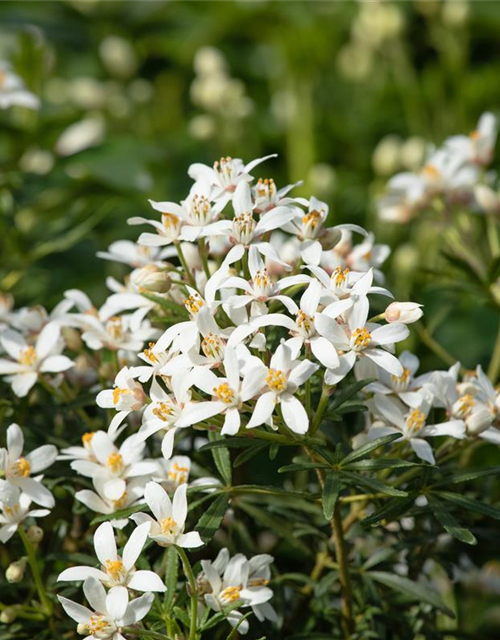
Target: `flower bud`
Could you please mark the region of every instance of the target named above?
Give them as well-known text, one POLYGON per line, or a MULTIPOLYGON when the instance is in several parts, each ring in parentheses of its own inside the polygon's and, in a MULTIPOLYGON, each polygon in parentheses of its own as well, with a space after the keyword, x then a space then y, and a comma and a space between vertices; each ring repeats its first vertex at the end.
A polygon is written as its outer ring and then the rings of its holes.
POLYGON ((327 251, 332 249, 338 244, 342 237, 342 233, 340 230, 332 228, 324 229, 323 233, 319 239, 319 240, 324 251, 327 251))
POLYGON ((468 436, 476 436, 480 434, 490 427, 492 423, 492 416, 490 411, 484 406, 472 412, 466 420, 466 428, 468 436))
POLYGON ((69 327, 61 327, 61 333, 68 348, 73 351, 81 351, 83 344, 79 332, 73 328, 69 327))
POLYGON ((479 184, 474 187, 474 195, 477 202, 483 211, 488 214, 498 214, 500 211, 500 200, 497 193, 487 186, 482 184, 479 184))
POLYGON ((143 290, 155 293, 167 293, 171 287, 171 279, 167 272, 164 271, 155 265, 148 265, 142 268, 137 269, 133 272, 131 278, 133 283, 143 290))
POLYGON ((407 324, 415 322, 423 316, 423 312, 421 309, 422 305, 410 302, 403 303, 399 302, 393 302, 385 309, 385 320, 390 323, 397 322, 401 322, 407 324))
POLYGON ((13 584, 21 582, 24 576, 26 565, 26 560, 24 558, 16 562, 11 563, 7 569, 5 575, 6 579, 9 583, 13 584))
POLYGON ((20 605, 12 605, 14 606, 9 606, 2 610, 0 614, 0 622, 4 624, 9 624, 13 623, 16 619, 18 615, 20 609, 20 605))
POLYGON ((79 623, 77 627, 77 633, 80 635, 84 636, 88 636, 90 632, 90 631, 89 627, 87 623, 79 623))
POLYGON ((36 525, 32 525, 27 529, 26 534, 28 539, 32 544, 36 544, 40 543, 43 539, 44 535, 43 529, 36 525))

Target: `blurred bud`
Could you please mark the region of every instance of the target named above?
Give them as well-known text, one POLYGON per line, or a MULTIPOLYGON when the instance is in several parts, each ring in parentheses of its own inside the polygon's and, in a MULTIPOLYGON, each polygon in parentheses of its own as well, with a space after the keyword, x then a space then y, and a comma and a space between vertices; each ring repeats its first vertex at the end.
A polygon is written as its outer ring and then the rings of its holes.
POLYGON ((4 317, 11 312, 14 306, 14 298, 11 294, 5 293, 0 291, 0 317, 4 317))
POLYGON ((216 132, 216 123, 212 116, 208 115, 197 115, 189 121, 189 129, 192 137, 198 140, 207 140, 214 136, 216 132))
POLYGON ((0 614, 0 622, 4 624, 9 624, 13 623, 16 619, 20 610, 20 605, 14 605, 13 606, 9 606, 2 610, 0 614))
POLYGON ((105 125, 101 118, 93 115, 69 126, 61 135, 56 143, 56 150, 59 155, 64 156, 69 156, 91 147, 98 145, 103 141, 105 134, 105 125))
POLYGON ((5 575, 7 582, 12 584, 21 582, 24 576, 26 567, 26 559, 24 558, 16 562, 11 563, 6 570, 5 575))
POLYGON ((82 341, 79 333, 77 330, 70 327, 61 327, 61 333, 68 348, 73 351, 77 351, 81 350, 82 346, 82 341))
POLYGON ((373 67, 373 55, 371 49, 360 44, 349 43, 341 48, 338 53, 336 62, 340 73, 347 79, 355 81, 363 81, 372 73, 373 67))
POLYGON ((469 16, 469 6, 468 2, 460 0, 446 0, 443 5, 442 10, 442 20, 445 25, 453 27, 459 27, 465 24, 469 16))
POLYGON ((373 153, 372 160, 372 165, 375 173, 381 176, 387 176, 396 172, 400 166, 400 154, 402 146, 402 142, 399 136, 395 135, 388 135, 379 142, 373 153))
POLYGON ((500 213, 500 199, 497 193, 489 187, 483 184, 479 184, 474 187, 474 195, 477 202, 482 209, 488 214, 496 214, 500 213))
POLYGON ((194 59, 194 69, 197 74, 202 75, 209 75, 221 73, 225 73, 227 69, 226 65, 226 61, 221 51, 214 47, 206 46, 199 49, 196 53, 194 59))
POLYGON ((40 543, 43 539, 44 535, 43 529, 36 525, 32 525, 27 529, 26 534, 28 539, 32 544, 36 544, 40 543))
POLYGON ((418 136, 412 136, 403 142, 400 152, 400 163, 406 170, 415 171, 421 167, 427 151, 427 141, 418 136))
POLYGON ((68 96, 73 103, 80 108, 89 110, 102 108, 106 102, 106 88, 105 84, 91 77, 78 77, 71 80, 68 89, 68 96))
POLYGON ((438 0, 415 0, 415 5, 418 11, 423 15, 427 16, 431 16, 437 14, 440 8, 440 4, 438 0))
POLYGON ((137 60, 135 52, 130 42, 123 38, 116 36, 108 36, 100 43, 99 52, 101 58, 104 64, 111 73, 120 77, 129 77, 133 75, 137 67, 137 60))
POLYGON ((407 324, 415 322, 423 316, 422 305, 411 302, 392 302, 386 309, 384 314, 386 321, 390 323, 397 322, 401 322, 407 324))
POLYGON ((116 372, 114 367, 112 363, 108 362, 102 362, 99 367, 98 372, 99 376, 107 380, 114 379, 116 372))
POLYGON ((324 198, 331 195, 335 191, 337 179, 335 169, 330 165, 326 163, 318 163, 313 165, 309 171, 307 180, 311 190, 318 195, 319 198, 324 198))
POLYGON ((128 94, 135 102, 140 103, 147 103, 152 99, 153 95, 153 87, 151 83, 147 80, 143 78, 137 78, 131 82, 128 88, 128 94))
POLYGON ((405 276, 412 274, 418 265, 420 258, 417 248, 409 244, 403 244, 395 252, 393 257, 394 269, 395 273, 405 276))
POLYGON ((45 175, 51 171, 54 165, 54 157, 51 152, 37 148, 30 148, 20 157, 19 165, 22 170, 27 173, 32 173, 38 175, 45 175))
POLYGON ((480 408, 472 412, 466 420, 466 428, 468 435, 473 436, 479 435, 491 426, 492 422, 492 416, 490 411, 485 407, 480 407, 480 408))
POLYGON ((319 239, 322 247, 325 252, 332 249, 338 244, 342 237, 342 233, 340 230, 332 228, 327 228, 324 232, 319 239))
POLYGON ((171 287, 171 279, 167 272, 161 269, 157 266, 151 264, 139 269, 134 270, 131 276, 131 282, 135 285, 147 292, 160 293, 167 293, 171 287))

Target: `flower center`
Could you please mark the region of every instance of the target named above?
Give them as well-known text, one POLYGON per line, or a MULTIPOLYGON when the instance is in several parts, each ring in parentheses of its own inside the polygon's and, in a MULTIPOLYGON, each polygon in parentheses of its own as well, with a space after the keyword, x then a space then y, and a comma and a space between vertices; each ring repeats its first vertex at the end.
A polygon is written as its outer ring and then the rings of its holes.
POLYGON ((423 427, 425 423, 425 416, 419 409, 414 409, 408 416, 406 420, 406 427, 409 433, 412 435, 419 433, 423 427))
POLYGON ((177 522, 171 517, 166 517, 168 518, 163 519, 159 522, 162 535, 171 535, 174 533, 177 526, 177 522))
POLYGON ((215 396, 225 404, 230 404, 234 403, 236 399, 236 395, 227 382, 221 384, 218 386, 213 388, 213 392, 215 396))
POLYGON ((241 587, 237 586, 230 586, 225 588, 220 595, 221 599, 231 603, 236 601, 241 598, 241 587))
POLYGON ((99 632, 105 631, 109 626, 108 622, 103 616, 99 615, 91 616, 91 617, 87 626, 92 636, 99 632))
POLYGON ((128 494, 126 490, 119 499, 111 501, 114 507, 116 511, 124 507, 128 499, 128 494))
POLYGON ((302 218, 302 236, 305 238, 315 238, 317 234, 322 223, 322 213, 316 210, 312 210, 306 214, 302 218))
POLYGON ((256 188, 256 196, 259 200, 263 200, 267 204, 273 201, 276 195, 276 187, 273 179, 264 179, 260 178, 257 183, 256 188))
POLYGON ((426 178, 433 180, 435 180, 439 179, 441 175, 439 171, 435 166, 431 165, 426 165, 422 170, 422 172, 426 178))
POLYGON ((271 279, 268 274, 267 269, 264 268, 262 271, 258 270, 253 278, 253 287, 256 297, 267 297, 272 289, 273 283, 271 279))
POLYGON ((178 463, 174 463, 168 473, 169 479, 178 484, 184 484, 187 480, 189 471, 188 467, 184 467, 179 465, 178 463))
POLYGON ((365 328, 357 328, 352 334, 351 339, 352 347, 356 350, 360 350, 367 347, 371 342, 371 336, 369 331, 365 328))
POLYGON ((37 360, 37 356, 35 348, 31 346, 26 347, 21 353, 19 357, 19 363, 25 366, 31 367, 35 364, 37 360))
POLYGON ((124 470, 123 457, 119 452, 114 452, 109 455, 107 459, 106 466, 110 468, 113 473, 117 474, 124 470))
POLYGON ((471 394, 465 394, 459 398, 455 404, 454 409, 454 415, 461 417, 465 417, 469 415, 473 408, 475 404, 475 400, 471 394))
POLYGON ((392 383, 395 390, 403 390, 407 388, 410 378, 411 373, 409 369, 405 368, 404 367, 402 376, 398 376, 392 375, 391 378, 392 383))
POLYGON ((196 315, 201 309, 204 305, 204 302, 200 295, 196 293, 192 294, 188 298, 184 300, 184 304, 186 308, 192 315, 196 315))
POLYGON ((203 340, 201 344, 202 351, 207 358, 217 361, 221 361, 223 357, 224 351, 224 344, 223 340, 219 336, 209 333, 203 340))
POLYGON ((109 319, 106 324, 106 330, 107 332, 113 340, 118 340, 122 339, 124 334, 122 321, 120 317, 114 316, 109 319))
POLYGON ((122 579, 123 575, 124 566, 122 561, 118 560, 106 560, 105 564, 105 568, 107 573, 111 578, 115 582, 116 582, 122 579))
POLYGON ((144 352, 144 355, 149 361, 153 363, 157 363, 158 359, 156 355, 154 354, 153 349, 155 345, 155 343, 153 342, 149 342, 148 348, 144 349, 143 354, 144 352))
POLYGON ((227 156, 228 157, 223 157, 218 161, 214 162, 213 167, 217 174, 218 174, 221 185, 226 189, 233 186, 234 179, 236 175, 236 173, 233 161, 231 157, 227 156))
POLYGON ((164 212, 161 217, 162 223, 168 232, 178 232, 180 229, 180 222, 179 217, 174 214, 168 212, 164 212))
POLYGON ((270 389, 277 393, 281 393, 286 390, 287 386, 287 377, 281 370, 277 369, 270 369, 266 378, 266 382, 270 389))
POLYGON ((118 405, 118 404, 122 398, 122 396, 127 395, 132 393, 129 389, 125 388, 115 388, 113 391, 113 403, 114 405, 118 405))
POLYGON ((256 224, 251 212, 246 212, 237 216, 233 221, 233 233, 237 241, 238 241, 246 245, 250 243, 254 235, 256 224))
POLYGON ((84 434, 83 433, 82 440, 83 445, 86 449, 90 449, 92 440, 95 434, 94 432, 88 432, 84 434))
POLYGON ((339 288, 344 286, 347 280, 350 271, 349 268, 337 267, 332 273, 330 278, 332 284, 335 288, 339 288))
POLYGON ((297 324, 300 329, 308 336, 312 335, 314 332, 314 322, 313 317, 307 314, 301 310, 299 310, 297 316, 297 324))
POLYGON ((12 467, 12 471, 14 476, 21 477, 29 477, 31 470, 31 466, 29 462, 26 458, 22 457, 16 461, 12 467))
POLYGON ((153 410, 153 414, 159 419, 164 422, 170 422, 171 418, 174 411, 174 407, 164 402, 160 402, 153 410))

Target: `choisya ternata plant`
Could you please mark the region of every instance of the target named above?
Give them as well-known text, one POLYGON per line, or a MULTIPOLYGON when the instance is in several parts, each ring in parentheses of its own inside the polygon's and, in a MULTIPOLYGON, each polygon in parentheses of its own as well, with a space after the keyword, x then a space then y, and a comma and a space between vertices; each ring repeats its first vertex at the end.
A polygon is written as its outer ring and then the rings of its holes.
POLYGON ((101 257, 131 266, 124 283, 109 279, 110 295, 98 309, 82 291, 70 290, 49 316, 42 308, 14 310, 7 295, 2 300, 0 375, 12 387, 14 423, 5 429, 5 446, 0 455, 0 537, 11 563, 6 574, 13 587, 1 605, 1 622, 14 632, 20 625, 35 637, 72 637, 70 629, 99 640, 233 638, 246 633, 255 638, 299 638, 437 637, 443 617, 455 614, 438 593, 451 562, 439 559, 457 544, 475 544, 474 517, 499 518, 500 509, 475 499, 476 480, 499 470, 470 468, 468 453, 482 444, 500 442, 497 390, 481 368, 463 373, 458 362, 448 370, 420 373, 418 357, 400 347, 422 315, 421 304, 395 301, 383 284, 382 266, 390 251, 362 228, 352 224, 328 226, 328 206, 315 198, 293 197, 292 186, 278 189, 272 180, 252 177, 265 158, 246 163, 227 157, 210 167, 197 163, 188 169, 194 184, 183 202, 152 202, 153 218, 131 218, 131 225, 149 225, 136 242, 116 241, 101 257), (51 405, 52 421, 45 424, 32 408, 51 405), (45 534, 32 520, 43 516, 51 523, 45 534), (30 452, 23 439, 45 443, 30 452))

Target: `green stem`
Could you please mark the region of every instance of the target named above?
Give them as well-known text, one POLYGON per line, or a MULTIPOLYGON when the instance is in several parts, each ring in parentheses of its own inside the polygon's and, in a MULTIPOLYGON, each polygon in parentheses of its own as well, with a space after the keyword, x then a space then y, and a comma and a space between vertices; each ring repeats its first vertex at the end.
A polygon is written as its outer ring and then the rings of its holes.
POLYGON ((487 234, 492 258, 494 259, 500 256, 500 243, 497 230, 497 224, 495 219, 492 215, 487 215, 486 218, 487 234))
POLYGON ((455 364, 457 361, 448 351, 433 338, 428 329, 422 326, 417 325, 417 329, 420 336, 422 340, 442 361, 451 366, 455 364))
POLYGON ((142 637, 149 638, 153 640, 169 640, 169 636, 147 629, 134 627, 126 627, 121 631, 127 636, 137 636, 142 637))
POLYGON ((311 436, 314 436, 320 425, 324 412, 326 409, 330 395, 330 391, 328 385, 324 384, 323 386, 321 395, 319 403, 315 413, 311 427, 311 436))
POLYGON ((53 606, 47 595, 43 581, 39 571, 36 555, 35 548, 29 540, 23 527, 21 525, 18 530, 26 551, 26 552, 31 569, 34 581, 42 606, 43 613, 47 617, 51 617, 53 612, 53 606))
POLYGON ((495 384, 497 380, 500 373, 500 323, 499 325, 497 335, 493 351, 488 370, 488 376, 493 384, 495 384))
POLYGON ((183 548, 176 546, 176 550, 182 561, 184 572, 188 580, 191 592, 190 596, 191 598, 191 607, 190 628, 188 640, 195 640, 197 635, 198 604, 197 590, 197 586, 195 577, 187 555, 183 548))
POLYGON ((205 238, 199 238, 198 242, 198 246, 199 252, 201 258, 204 271, 208 280, 211 275, 210 273, 207 256, 205 238))
POLYGON ((184 271, 186 277, 191 286, 195 287, 195 282, 193 277, 188 266, 184 255, 180 243, 176 242, 175 245, 179 260, 181 264, 184 271))

